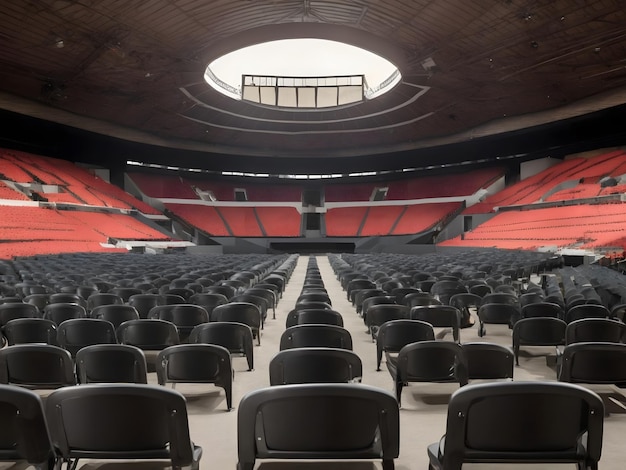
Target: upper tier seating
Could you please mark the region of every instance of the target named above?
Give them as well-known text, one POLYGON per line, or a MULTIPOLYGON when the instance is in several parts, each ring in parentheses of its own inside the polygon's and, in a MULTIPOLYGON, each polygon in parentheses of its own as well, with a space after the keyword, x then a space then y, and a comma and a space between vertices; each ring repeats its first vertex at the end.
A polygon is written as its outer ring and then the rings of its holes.
POLYGON ((608 191, 602 191, 600 180, 607 176, 619 176, 626 173, 626 153, 618 150, 587 158, 578 157, 566 160, 510 186, 499 192, 488 197, 483 201, 470 207, 463 212, 467 214, 475 214, 491 212, 497 207, 530 204, 543 200, 550 201, 579 199, 612 193, 608 191), (565 181, 577 180, 583 184, 549 194, 549 191, 565 181))
POLYGON ((511 211, 501 212, 488 221, 459 237, 439 243, 444 246, 474 246, 507 248, 536 249, 543 246, 572 247, 583 248, 626 246, 626 231, 623 224, 626 219, 626 204, 615 203, 613 204, 583 205, 547 208, 522 211, 511 211))

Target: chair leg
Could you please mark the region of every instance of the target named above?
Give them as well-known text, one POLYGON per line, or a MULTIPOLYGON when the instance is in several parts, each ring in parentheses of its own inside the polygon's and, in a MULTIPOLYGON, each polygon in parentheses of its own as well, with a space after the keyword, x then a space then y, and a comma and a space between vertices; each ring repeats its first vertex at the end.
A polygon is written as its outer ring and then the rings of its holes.
POLYGON ((383 459, 382 462, 382 466, 383 470, 394 470, 395 468, 395 464, 393 459, 383 459))
POLYGON ((396 396, 398 404, 399 407, 401 404, 401 395, 404 383, 400 381, 397 381, 396 384, 396 396))

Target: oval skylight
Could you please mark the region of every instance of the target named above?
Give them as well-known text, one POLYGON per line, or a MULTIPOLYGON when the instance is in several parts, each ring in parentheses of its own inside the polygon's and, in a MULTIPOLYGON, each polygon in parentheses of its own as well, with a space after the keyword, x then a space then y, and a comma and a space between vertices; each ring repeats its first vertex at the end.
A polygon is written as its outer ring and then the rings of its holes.
POLYGON ((234 99, 244 100, 263 105, 294 109, 327 109, 331 107, 348 105, 375 98, 391 90, 401 79, 400 71, 390 61, 373 53, 352 45, 323 39, 303 38, 272 41, 249 46, 229 53, 211 62, 205 72, 205 80, 216 90, 234 99))

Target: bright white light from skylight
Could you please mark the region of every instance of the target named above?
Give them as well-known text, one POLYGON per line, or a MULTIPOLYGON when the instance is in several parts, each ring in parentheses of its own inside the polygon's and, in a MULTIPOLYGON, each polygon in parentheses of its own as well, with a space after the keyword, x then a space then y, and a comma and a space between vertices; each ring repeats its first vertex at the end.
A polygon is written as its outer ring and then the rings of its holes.
POLYGON ((286 77, 320 77, 365 75, 366 85, 364 92, 365 99, 372 99, 390 90, 402 79, 395 65, 384 58, 358 47, 343 43, 327 40, 308 38, 273 41, 246 47, 227 54, 210 63, 206 70, 205 79, 216 90, 234 99, 242 99, 242 75, 286 77))

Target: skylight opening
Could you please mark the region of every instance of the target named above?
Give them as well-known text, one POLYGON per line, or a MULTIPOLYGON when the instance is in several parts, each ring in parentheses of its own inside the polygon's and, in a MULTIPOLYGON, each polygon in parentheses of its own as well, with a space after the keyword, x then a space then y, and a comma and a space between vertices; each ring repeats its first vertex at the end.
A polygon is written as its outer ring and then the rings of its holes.
POLYGON ((352 45, 334 41, 310 38, 271 41, 250 46, 229 53, 211 62, 205 72, 205 79, 214 89, 231 98, 269 106, 293 109, 323 109, 354 104, 375 98, 389 91, 401 81, 401 75, 396 66, 386 59, 371 52, 352 45))

